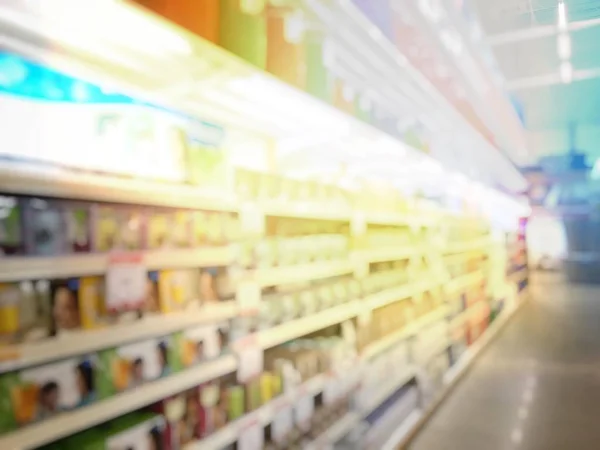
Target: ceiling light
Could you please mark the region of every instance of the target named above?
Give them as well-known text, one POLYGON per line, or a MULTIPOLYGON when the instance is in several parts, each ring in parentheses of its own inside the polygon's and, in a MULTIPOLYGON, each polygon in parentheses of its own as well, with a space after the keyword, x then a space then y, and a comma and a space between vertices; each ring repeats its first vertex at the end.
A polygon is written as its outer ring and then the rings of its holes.
POLYGON ((561 80, 564 84, 568 84, 572 82, 573 74, 573 69, 571 63, 568 61, 564 61, 561 63, 560 70, 560 74, 561 80))
POLYGON ((557 47, 558 54, 561 60, 566 60, 570 59, 572 51, 571 40, 570 36, 565 33, 561 33, 558 37, 557 47))
POLYGON ((567 29, 567 7, 563 0, 559 0, 558 9, 558 25, 559 29, 563 31, 567 29))

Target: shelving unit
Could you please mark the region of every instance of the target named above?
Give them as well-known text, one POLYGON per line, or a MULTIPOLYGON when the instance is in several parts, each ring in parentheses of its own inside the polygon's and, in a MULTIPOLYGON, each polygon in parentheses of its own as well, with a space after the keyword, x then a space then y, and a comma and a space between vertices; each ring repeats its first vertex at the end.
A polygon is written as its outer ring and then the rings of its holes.
POLYGON ((226 356, 170 377, 161 379, 82 409, 63 413, 52 418, 10 433, 0 436, 0 447, 4 449, 32 449, 49 443, 140 408, 186 389, 228 373, 234 371, 236 367, 236 359, 232 356, 226 356))
MULTIPOLYGON (((60 158, 52 153, 61 145, 52 141, 34 155, 25 144, 4 150, 0 156, 0 195, 46 198, 61 204, 77 201, 140 207, 149 216, 163 210, 233 217, 241 231, 232 238, 191 244, 186 249, 139 250, 145 275, 145 303, 135 311, 136 319, 111 316, 110 325, 97 329, 82 327, 40 341, 16 340, 0 347, 0 376, 14 377, 0 386, 0 394, 12 399, 20 374, 75 357, 87 357, 108 372, 128 371, 125 378, 133 377, 136 358, 109 359, 123 347, 151 342, 152 353, 160 352, 156 366, 178 357, 182 366, 117 390, 108 396, 40 420, 32 415, 31 423, 8 424, 0 438, 0 449, 29 450, 149 408, 162 419, 162 428, 173 426, 170 415, 156 407, 192 392, 194 405, 225 416, 227 422, 195 434, 191 442, 177 444, 186 450, 221 450, 235 444, 249 427, 268 428, 280 412, 293 410, 297 445, 316 450, 346 444, 351 434, 382 409, 384 421, 393 421, 399 403, 388 404, 407 386, 419 394, 419 403, 394 432, 377 439, 378 448, 391 449, 406 439, 435 406, 425 394, 427 385, 435 385, 434 362, 442 360, 444 385, 435 398, 442 397, 521 304, 496 294, 526 276, 520 268, 505 276, 506 258, 500 254, 497 265, 473 261, 472 254, 492 255, 498 244, 480 196, 477 214, 465 203, 459 212, 399 192, 398 178, 434 178, 438 184, 454 182, 458 175, 391 134, 291 87, 208 42, 126 2, 113 2, 89 11, 68 0, 67 16, 13 1, 0 6, 0 36, 7 49, 32 62, 51 62, 54 76, 72 77, 72 88, 67 94, 86 106, 85 95, 98 90, 108 96, 121 92, 116 103, 151 111, 152 125, 169 138, 139 145, 110 134, 112 114, 107 119, 106 145, 97 135, 77 137, 77 153, 69 147, 60 158), (150 296, 180 298, 178 284, 169 291, 164 280, 151 279, 147 272, 169 272, 185 269, 194 272, 207 298, 184 298, 196 307, 177 309, 177 300, 151 310, 150 296), (290 260, 278 257, 287 251, 281 240, 322 236, 342 237, 345 247, 337 253, 324 251, 315 239, 309 256, 290 260), (193 344, 196 353, 200 343, 183 334, 202 327, 219 328, 219 356, 186 365, 182 362, 193 344), (481 305, 495 306, 506 303, 489 327, 491 316, 483 318, 462 356, 450 361, 456 346, 451 331, 468 326, 481 305), (307 430, 295 423, 297 402, 309 398, 320 410, 319 429, 307 430), (393 369, 386 383, 373 383, 368 368, 378 358, 393 369), (158 174, 161 164, 153 160, 141 169, 134 166, 151 150, 180 168, 158 174), (450 302, 470 296, 476 288, 485 292, 481 301, 455 315, 450 302), (110 169, 84 159, 115 149, 124 150, 113 156, 120 166, 110 169), (302 165, 292 157, 314 148, 325 150, 327 157, 302 165), (250 405, 251 382, 266 380, 273 384, 259 392, 260 405, 250 405), (215 384, 219 395, 209 406, 202 404, 202 388, 215 384), (360 403, 355 391, 368 381, 380 387, 360 403), (97 32, 96 26, 107 13, 114 22, 114 33, 97 32), (483 228, 476 233, 445 234, 449 223, 459 229, 483 228), (160 38, 160 43, 136 42, 145 30, 160 38), (131 154, 139 154, 128 172, 120 165, 131 154), (275 297, 284 312, 263 311, 275 297), (195 166, 191 157, 205 151, 211 157, 195 166), (251 363, 260 367, 247 378, 240 376, 251 363), (45 13, 59 25, 44 27, 45 13), (225 138, 206 139, 207 128, 225 138), (251 183, 243 185, 241 171, 249 172, 251 183), (451 263, 470 267, 450 273, 451 263), (279 364, 264 363, 273 354, 279 364), (199 167, 202 177, 189 174, 199 167), (228 156, 215 163, 219 152, 228 156), (501 286, 490 286, 497 277, 501 286)), ((89 253, 36 257, 23 242, 22 255, 2 255, 0 283, 47 281, 53 292, 46 308, 56 329, 54 290, 75 278, 108 275, 113 253, 89 253)), ((340 4, 346 26, 360 36, 374 36, 354 10, 340 4)), ((438 97, 418 90, 419 117, 434 112, 438 97)), ((373 54, 388 69, 397 52, 381 41, 373 54)), ((485 168, 492 179, 502 172, 518 186, 512 166, 485 168)), ((402 103, 394 86, 388 106, 402 103)), ((334 70, 331 74, 341 93, 346 90, 334 70)), ((24 380, 41 392, 41 380, 24 380)), ((123 276, 120 293, 133 280, 123 276)), ((469 195, 465 180, 456 190, 469 195)), ((344 41, 336 28, 333 41, 344 41)), ((127 121, 126 132, 139 128, 127 121)), ((389 117, 393 124, 408 118, 389 117)), ((85 304, 97 313, 103 308, 85 304)), ((477 192, 490 192, 476 184, 477 192)))

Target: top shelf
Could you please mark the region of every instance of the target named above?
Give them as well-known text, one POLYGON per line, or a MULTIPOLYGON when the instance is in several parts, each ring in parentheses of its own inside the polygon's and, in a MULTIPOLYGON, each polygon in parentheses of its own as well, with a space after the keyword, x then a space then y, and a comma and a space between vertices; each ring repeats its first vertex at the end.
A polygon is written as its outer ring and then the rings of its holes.
MULTIPOLYGON (((92 173, 31 163, 4 160, 0 169, 0 192, 4 193, 117 203, 156 206, 240 213, 244 206, 233 194, 207 190, 189 185, 145 180, 92 173)), ((311 204, 292 204, 280 202, 257 202, 257 210, 261 210, 265 215, 309 219, 331 220, 350 222, 357 218, 353 209, 338 206, 311 204)), ((367 213, 363 215, 365 223, 382 225, 403 226, 431 226, 438 222, 439 214, 428 214, 415 211, 414 215, 395 213, 367 213)))

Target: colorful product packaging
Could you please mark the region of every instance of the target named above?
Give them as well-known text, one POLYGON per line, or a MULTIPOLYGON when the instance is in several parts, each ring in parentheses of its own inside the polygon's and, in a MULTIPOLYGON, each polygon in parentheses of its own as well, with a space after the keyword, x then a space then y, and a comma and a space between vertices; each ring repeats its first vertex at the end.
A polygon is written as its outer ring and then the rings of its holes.
POLYGON ((144 235, 145 229, 144 216, 141 210, 135 208, 116 205, 95 205, 92 210, 93 246, 94 250, 98 252, 106 252, 115 250, 124 251, 131 251, 142 250, 144 247, 144 235))
POLYGON ((20 426, 46 419, 62 412, 91 404, 97 399, 96 359, 92 357, 82 357, 69 359, 19 371, 0 374, 0 396, 7 401, 0 403, 0 430, 5 432, 20 426))
POLYGON ((6 255, 14 255, 24 253, 24 239, 22 231, 23 223, 23 204, 19 197, 0 195, 0 257, 6 255))
POLYGON ((0 343, 11 344, 41 340, 47 338, 52 332, 52 316, 50 304, 50 284, 46 279, 37 281, 25 281, 18 283, 0 283, 0 343))
POLYGON ((99 375, 102 379, 101 388, 99 394, 101 398, 109 397, 119 392, 142 385, 146 382, 167 376, 172 372, 169 359, 171 343, 169 337, 152 339, 103 350, 98 353, 99 365, 99 375))

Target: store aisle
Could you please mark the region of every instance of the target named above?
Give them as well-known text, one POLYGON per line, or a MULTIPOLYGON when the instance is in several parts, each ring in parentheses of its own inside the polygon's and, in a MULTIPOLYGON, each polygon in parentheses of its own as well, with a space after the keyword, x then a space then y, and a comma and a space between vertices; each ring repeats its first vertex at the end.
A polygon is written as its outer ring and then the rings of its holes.
POLYGON ((410 450, 495 450, 512 449, 535 450, 597 450, 600 446, 600 308, 600 288, 580 285, 568 285, 562 276, 557 274, 539 274, 534 276, 531 291, 532 297, 485 352, 413 442, 410 450))

